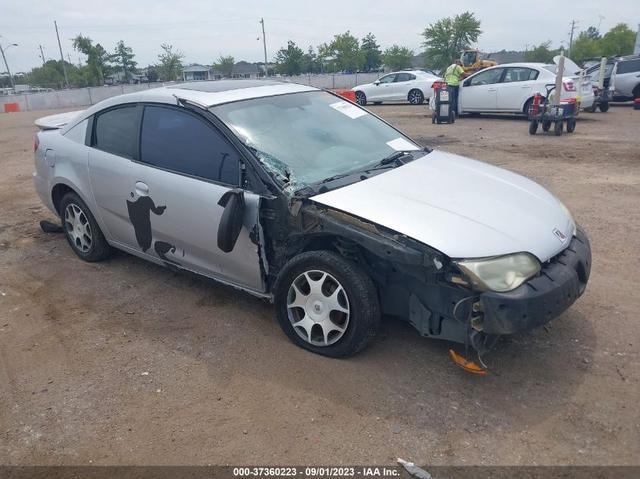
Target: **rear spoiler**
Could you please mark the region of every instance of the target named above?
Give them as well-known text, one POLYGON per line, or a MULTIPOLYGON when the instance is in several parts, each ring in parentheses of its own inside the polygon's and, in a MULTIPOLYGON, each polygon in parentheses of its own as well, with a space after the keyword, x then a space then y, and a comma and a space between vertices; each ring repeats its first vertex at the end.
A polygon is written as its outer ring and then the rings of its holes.
POLYGON ((77 110, 79 111, 74 111, 51 115, 37 119, 34 124, 42 130, 50 130, 59 129, 63 127, 67 124, 77 116, 85 110, 77 110))

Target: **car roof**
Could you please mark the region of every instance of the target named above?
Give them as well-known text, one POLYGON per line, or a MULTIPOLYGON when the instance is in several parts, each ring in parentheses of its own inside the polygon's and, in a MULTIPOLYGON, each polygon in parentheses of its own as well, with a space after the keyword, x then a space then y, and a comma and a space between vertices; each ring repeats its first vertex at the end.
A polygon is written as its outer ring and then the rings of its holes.
POLYGON ((219 80, 190 82, 173 84, 161 87, 148 89, 108 98, 90 107, 65 126, 63 133, 93 114, 107 108, 123 104, 143 102, 177 104, 179 100, 189 102, 204 108, 210 107, 225 103, 263 97, 321 90, 310 86, 271 80, 252 80, 239 79, 235 80, 219 80))
POLYGON ((547 64, 539 62, 515 62, 513 63, 509 63, 499 64, 488 68, 510 67, 516 67, 539 68, 544 68, 547 64))

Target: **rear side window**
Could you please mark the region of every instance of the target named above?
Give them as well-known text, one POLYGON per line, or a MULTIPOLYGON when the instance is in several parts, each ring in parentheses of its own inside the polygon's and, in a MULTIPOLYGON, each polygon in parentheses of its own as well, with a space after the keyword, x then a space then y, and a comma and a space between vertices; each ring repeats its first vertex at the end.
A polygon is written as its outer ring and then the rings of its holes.
POLYGON ((166 107, 147 106, 144 110, 141 139, 141 161, 161 168, 202 178, 236 186, 239 180, 239 156, 233 147, 215 128, 193 114, 166 107))
POLYGON ((617 74, 631 73, 640 71, 640 59, 636 60, 625 61, 619 62, 617 68, 617 74))
POLYGON ((507 68, 503 82, 507 83, 511 82, 515 82, 528 81, 535 80, 538 76, 539 72, 533 69, 522 67, 514 67, 510 68, 507 68))
POLYGON ((395 82, 404 82, 414 80, 416 77, 414 75, 407 73, 400 73, 396 75, 395 82))
POLYGON ((97 116, 94 131, 92 146, 101 150, 120 156, 131 159, 136 157, 138 133, 138 120, 139 110, 135 105, 109 110, 97 116))

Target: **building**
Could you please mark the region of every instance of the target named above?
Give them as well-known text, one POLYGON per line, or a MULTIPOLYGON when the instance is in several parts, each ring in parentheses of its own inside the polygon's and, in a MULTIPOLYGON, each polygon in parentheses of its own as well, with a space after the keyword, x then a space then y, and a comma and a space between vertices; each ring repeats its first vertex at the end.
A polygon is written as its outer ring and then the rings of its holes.
POLYGON ((255 79, 264 76, 263 67, 263 63, 252 63, 244 61, 240 61, 235 63, 230 74, 224 73, 211 66, 196 64, 189 65, 183 69, 182 74, 183 81, 216 80, 224 78, 234 78, 255 79))
POLYGON ((197 64, 193 64, 184 68, 182 72, 183 80, 184 81, 209 80, 213 79, 211 67, 203 65, 197 64))

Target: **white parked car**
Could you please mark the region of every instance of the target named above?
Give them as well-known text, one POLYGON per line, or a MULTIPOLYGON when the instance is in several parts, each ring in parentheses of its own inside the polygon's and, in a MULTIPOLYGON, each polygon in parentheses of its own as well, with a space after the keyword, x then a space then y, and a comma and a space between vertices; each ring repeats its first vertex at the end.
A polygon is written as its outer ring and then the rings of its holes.
POLYGON ((430 98, 432 91, 431 89, 433 82, 442 79, 435 75, 419 70, 413 70, 409 71, 401 71, 388 74, 371 83, 359 85, 352 89, 356 94, 356 99, 359 105, 366 105, 367 102, 380 103, 390 101, 407 101, 412 104, 422 104, 424 100, 430 98))
MULTIPOLYGON (((461 84, 458 101, 460 113, 494 112, 521 113, 526 114, 536 94, 546 95, 546 85, 555 83, 555 77, 556 65, 539 63, 513 63, 494 66, 480 71, 465 79, 461 84)), ((580 97, 581 108, 590 108, 594 100, 591 80, 586 76, 580 85, 580 76, 569 73, 563 79, 561 98, 566 99, 580 97)))

